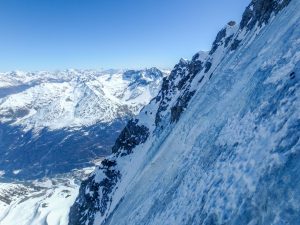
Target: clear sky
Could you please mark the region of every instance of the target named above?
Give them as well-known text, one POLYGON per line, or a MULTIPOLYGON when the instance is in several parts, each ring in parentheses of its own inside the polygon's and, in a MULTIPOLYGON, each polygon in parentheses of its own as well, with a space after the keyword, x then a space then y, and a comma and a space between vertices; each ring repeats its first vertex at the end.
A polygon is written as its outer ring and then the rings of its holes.
POLYGON ((209 50, 218 31, 230 20, 240 21, 243 10, 251 0, 0 0, 0 71, 17 70, 50 70, 71 68, 86 69, 115 68, 141 68, 153 66, 171 69, 180 58, 191 58, 193 54, 200 50, 209 50))

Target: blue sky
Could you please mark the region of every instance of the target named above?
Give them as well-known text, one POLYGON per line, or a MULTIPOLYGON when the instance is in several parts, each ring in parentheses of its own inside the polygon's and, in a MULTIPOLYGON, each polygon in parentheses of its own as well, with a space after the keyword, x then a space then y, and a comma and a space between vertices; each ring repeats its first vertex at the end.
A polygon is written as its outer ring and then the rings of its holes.
POLYGON ((0 0, 0 71, 17 70, 50 70, 71 68, 86 69, 115 68, 141 68, 155 66, 166 68, 171 68, 181 57, 190 58, 196 52, 200 50, 209 50, 217 32, 230 20, 239 21, 244 10, 250 0, 25 0, 0 0))

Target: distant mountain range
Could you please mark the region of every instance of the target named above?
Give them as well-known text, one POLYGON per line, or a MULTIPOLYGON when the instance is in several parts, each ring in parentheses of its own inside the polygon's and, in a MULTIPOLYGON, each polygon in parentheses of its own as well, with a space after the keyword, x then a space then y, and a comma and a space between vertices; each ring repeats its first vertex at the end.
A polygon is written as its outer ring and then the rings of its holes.
POLYGON ((92 161, 110 153, 112 145, 129 118, 139 113, 142 107, 147 104, 159 91, 163 77, 167 75, 167 72, 162 72, 156 68, 141 70, 113 70, 103 71, 81 70, 71 70, 52 72, 16 72, 0 73, 0 169, 2 176, 17 178, 35 178, 52 175, 91 165, 92 161))

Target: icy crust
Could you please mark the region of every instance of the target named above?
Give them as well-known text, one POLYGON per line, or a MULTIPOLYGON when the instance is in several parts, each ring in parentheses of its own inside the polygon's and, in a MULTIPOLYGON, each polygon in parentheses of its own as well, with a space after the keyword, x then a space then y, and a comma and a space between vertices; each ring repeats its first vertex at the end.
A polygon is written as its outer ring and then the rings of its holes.
MULTIPOLYGON (((276 10, 265 27, 256 22, 252 29, 239 26, 230 21, 218 35, 209 54, 200 60, 196 72, 192 72, 196 61, 180 60, 168 78, 163 79, 162 88, 157 97, 144 107, 131 129, 130 138, 121 141, 124 144, 115 149, 115 154, 108 158, 106 164, 111 166, 101 165, 86 182, 82 183, 80 194, 72 208, 70 224, 157 224, 272 224, 299 224, 299 192, 297 188, 300 184, 298 160, 299 156, 299 82, 300 65, 299 60, 299 36, 300 2, 292 1, 290 6, 275 16, 276 10), (130 154, 121 155, 126 151, 127 140, 139 139, 139 132, 133 132, 145 126, 150 132, 146 140, 132 144, 130 154), (176 110, 176 106, 182 106, 181 110, 176 110), (288 189, 288 195, 283 189, 288 189)), ((253 1, 250 5, 258 2, 268 4, 268 0, 263 1, 253 1)))

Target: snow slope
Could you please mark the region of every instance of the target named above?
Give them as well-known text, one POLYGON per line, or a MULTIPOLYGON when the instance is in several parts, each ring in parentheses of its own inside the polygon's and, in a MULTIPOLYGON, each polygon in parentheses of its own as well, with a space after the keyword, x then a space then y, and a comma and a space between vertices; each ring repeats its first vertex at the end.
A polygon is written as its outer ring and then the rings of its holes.
POLYGON ((175 67, 168 78, 164 79, 161 90, 156 98, 142 110, 138 117, 130 121, 120 135, 113 149, 114 155, 107 158, 81 186, 77 199, 70 212, 70 225, 137 224, 171 224, 300 224, 300 194, 299 190, 300 182, 300 147, 299 143, 300 131, 300 105, 299 96, 300 52, 300 2, 296 0, 253 0, 246 9, 240 25, 230 22, 220 31, 208 55, 199 58, 199 53, 190 61, 181 60, 175 67))

